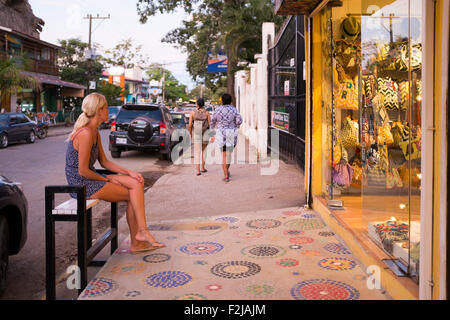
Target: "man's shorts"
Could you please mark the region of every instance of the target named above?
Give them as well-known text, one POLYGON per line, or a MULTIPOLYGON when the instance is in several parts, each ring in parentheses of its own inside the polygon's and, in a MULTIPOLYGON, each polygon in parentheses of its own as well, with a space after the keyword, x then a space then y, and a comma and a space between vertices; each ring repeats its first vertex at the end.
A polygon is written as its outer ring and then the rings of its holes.
POLYGON ((232 152, 236 146, 237 145, 232 146, 228 146, 228 148, 225 144, 222 148, 222 152, 226 152, 227 151, 232 152))

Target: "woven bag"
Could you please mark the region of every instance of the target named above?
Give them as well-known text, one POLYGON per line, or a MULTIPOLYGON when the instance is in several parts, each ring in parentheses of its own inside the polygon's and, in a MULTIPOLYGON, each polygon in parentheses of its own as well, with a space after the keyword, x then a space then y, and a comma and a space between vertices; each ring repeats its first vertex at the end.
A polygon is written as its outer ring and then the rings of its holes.
POLYGON ((351 117, 346 117, 343 121, 341 131, 341 136, 342 146, 346 149, 348 150, 357 146, 358 144, 358 129, 356 125, 350 118, 351 117))
POLYGON ((413 44, 411 48, 411 62, 410 60, 412 70, 417 70, 421 69, 422 65, 422 44, 413 44))
POLYGON ((400 109, 402 110, 406 110, 408 106, 409 92, 409 81, 403 81, 399 83, 400 97, 400 109))
POLYGON ((378 78, 377 82, 378 86, 378 92, 383 96, 383 100, 385 108, 389 110, 395 110, 399 108, 399 96, 398 98, 399 91, 398 84, 389 77, 385 77, 387 78, 378 78))
POLYGON ((409 144, 409 141, 403 141, 399 143, 400 148, 401 148, 403 153, 406 160, 410 160, 419 159, 421 158, 421 143, 420 139, 415 139, 411 141, 411 144, 409 144))
POLYGON ((377 166, 373 166, 375 167, 370 167, 368 168, 367 177, 368 185, 371 187, 385 187, 386 185, 386 175, 384 171, 379 167, 377 166))
POLYGON ((338 85, 334 92, 334 100, 336 108, 344 109, 359 110, 358 97, 358 90, 353 81, 351 80, 346 80, 338 85))

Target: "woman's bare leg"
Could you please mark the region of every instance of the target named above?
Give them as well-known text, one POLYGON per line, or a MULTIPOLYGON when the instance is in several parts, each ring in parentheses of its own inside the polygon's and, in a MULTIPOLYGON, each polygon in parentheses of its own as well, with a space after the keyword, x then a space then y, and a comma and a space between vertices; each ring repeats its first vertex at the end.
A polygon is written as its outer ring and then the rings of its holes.
POLYGON ((135 250, 144 249, 146 246, 146 242, 136 240, 135 238, 137 234, 138 230, 138 227, 133 209, 131 204, 129 200, 127 203, 126 215, 128 226, 129 226, 131 243, 131 250, 135 250))
MULTIPOLYGON (((90 198, 95 199, 102 199, 110 202, 121 201, 127 201, 131 205, 137 227, 137 233, 133 238, 138 241, 148 241, 156 247, 162 247, 164 245, 157 242, 148 230, 145 213, 145 207, 143 187, 144 185, 131 177, 122 175, 114 175, 114 180, 119 182, 120 185, 113 183, 108 183, 90 198)), ((133 233, 134 231, 134 224, 133 226, 133 233)))
POLYGON ((200 161, 201 145, 198 143, 194 143, 195 161, 196 168, 197 170, 197 174, 201 173, 200 172, 200 161))
POLYGON ((226 160, 226 152, 222 152, 222 167, 225 179, 227 177, 228 177, 227 167, 226 160))
POLYGON ((206 160, 206 149, 208 145, 207 144, 203 144, 202 147, 202 170, 204 171, 206 170, 205 166, 206 160))

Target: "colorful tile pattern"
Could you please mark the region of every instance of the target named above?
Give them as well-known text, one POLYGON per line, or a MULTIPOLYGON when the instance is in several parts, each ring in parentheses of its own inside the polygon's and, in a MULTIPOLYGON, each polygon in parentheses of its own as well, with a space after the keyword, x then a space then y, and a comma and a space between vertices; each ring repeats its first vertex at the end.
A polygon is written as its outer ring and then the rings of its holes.
POLYGON ((260 272, 262 268, 258 264, 247 261, 231 261, 229 262, 220 263, 211 268, 211 273, 217 276, 230 279, 234 279, 245 278, 256 274, 260 272))
POLYGON ((242 254, 248 256, 252 258, 275 258, 283 255, 287 252, 286 251, 283 247, 272 245, 264 244, 260 244, 262 245, 256 245, 243 248, 241 251, 242 254))
POLYGON ((356 262, 352 260, 343 258, 326 258, 319 261, 318 265, 323 268, 330 270, 339 271, 346 270, 350 270, 356 267, 356 262))
POLYGON ((382 290, 369 290, 366 285, 365 268, 358 265, 345 243, 338 239, 314 211, 297 208, 254 212, 171 222, 166 221, 153 223, 154 226, 162 226, 152 231, 156 239, 166 239, 166 247, 151 252, 135 255, 129 253, 129 240, 124 241, 116 252, 108 261, 80 296, 81 300, 121 299, 184 300, 254 300, 275 299, 279 300, 294 299, 388 299, 382 290), (225 222, 229 226, 216 229, 218 222, 225 222), (163 226, 171 226, 169 230, 163 226))
POLYGON ((268 229, 275 228, 281 225, 281 222, 277 220, 273 219, 255 219, 257 220, 252 220, 246 223, 246 224, 249 228, 260 229, 268 229))
POLYGON ((166 289, 167 288, 172 288, 182 286, 191 281, 192 277, 188 274, 184 272, 180 271, 164 271, 151 275, 145 279, 146 284, 151 287, 158 287, 166 289))
POLYGON ((180 252, 190 255, 208 255, 216 253, 222 250, 224 246, 219 243, 213 242, 195 242, 193 243, 189 243, 179 248, 180 252))
POLYGON ((358 290, 344 282, 324 279, 314 279, 301 282, 295 285, 291 290, 291 294, 294 299, 299 300, 358 300, 360 295, 358 290))

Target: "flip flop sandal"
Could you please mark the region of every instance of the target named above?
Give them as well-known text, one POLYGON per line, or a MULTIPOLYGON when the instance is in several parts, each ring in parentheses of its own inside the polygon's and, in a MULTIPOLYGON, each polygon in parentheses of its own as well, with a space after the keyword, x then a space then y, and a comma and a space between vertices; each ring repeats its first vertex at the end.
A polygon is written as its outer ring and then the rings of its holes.
POLYGON ((151 245, 146 246, 145 248, 136 250, 131 250, 130 248, 130 253, 134 255, 135 254, 136 254, 152 251, 157 249, 159 247, 154 247, 154 246, 150 244, 151 245))
POLYGON ((202 173, 204 173, 208 172, 206 169, 205 170, 201 170, 202 173))
POLYGON ((199 176, 202 174, 200 173, 195 174, 198 176, 199 176))

